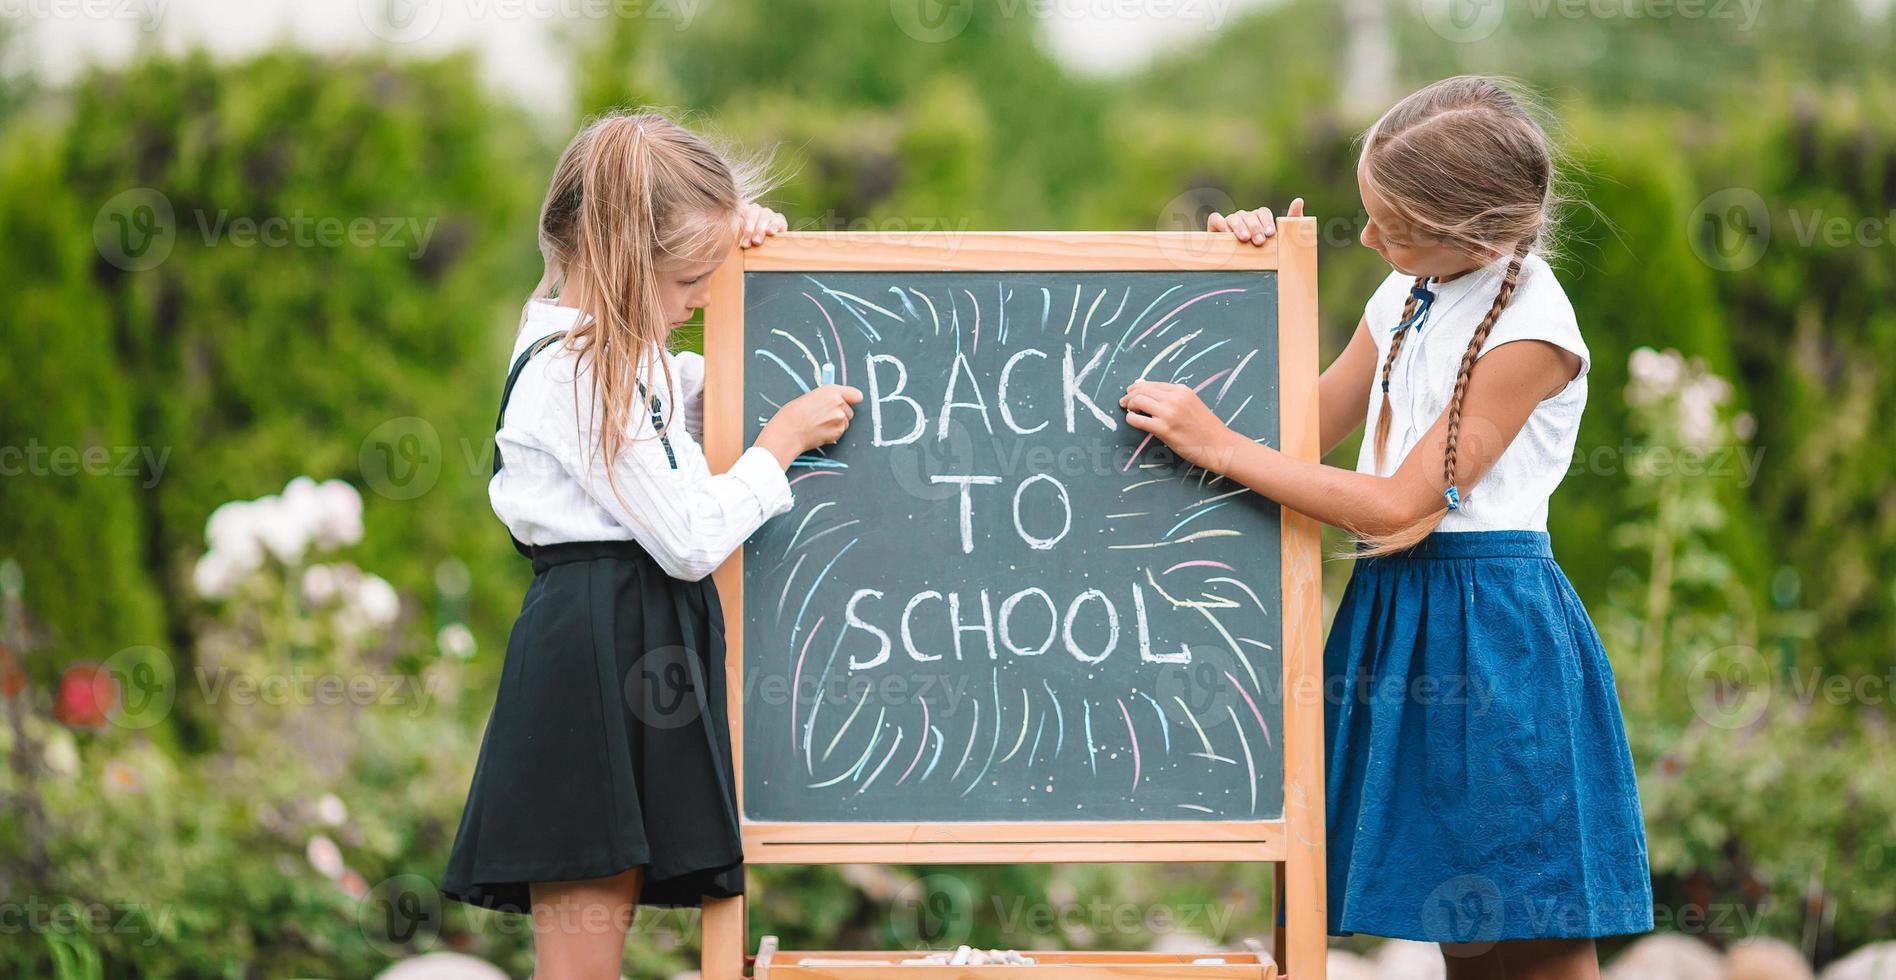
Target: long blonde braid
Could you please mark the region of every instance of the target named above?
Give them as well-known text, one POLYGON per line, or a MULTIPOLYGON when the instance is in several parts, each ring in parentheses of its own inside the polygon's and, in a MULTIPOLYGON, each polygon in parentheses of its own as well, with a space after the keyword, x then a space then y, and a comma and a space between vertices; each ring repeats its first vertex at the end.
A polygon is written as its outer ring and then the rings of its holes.
MULTIPOLYGON (((1499 290, 1487 313, 1474 332, 1463 354, 1447 411, 1446 436, 1443 464, 1444 508, 1395 532, 1366 538, 1368 547, 1357 550, 1357 557, 1372 557, 1408 549, 1425 538, 1436 529, 1449 511, 1459 507, 1460 497, 1455 474, 1459 442, 1462 406, 1474 366, 1493 327, 1510 301, 1517 287, 1523 263, 1531 248, 1531 242, 1522 242, 1516 248, 1506 270, 1499 290)), ((1389 411, 1388 394, 1385 387, 1383 412, 1379 418, 1377 456, 1380 471, 1381 441, 1386 435, 1389 411)), ((1398 332, 1391 344, 1391 354, 1384 366, 1384 378, 1386 382, 1394 354, 1406 329, 1398 332)), ((1416 301, 1413 297, 1405 314, 1405 322, 1416 301)))

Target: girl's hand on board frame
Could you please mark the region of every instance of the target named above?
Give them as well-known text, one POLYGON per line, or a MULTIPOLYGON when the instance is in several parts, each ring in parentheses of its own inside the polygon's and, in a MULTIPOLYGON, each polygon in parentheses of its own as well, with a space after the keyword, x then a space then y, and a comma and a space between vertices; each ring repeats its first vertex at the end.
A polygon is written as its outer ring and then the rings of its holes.
POLYGON ((1174 383, 1139 380, 1130 384, 1120 401, 1129 425, 1156 437, 1193 465, 1220 473, 1229 462, 1232 452, 1243 438, 1228 427, 1206 406, 1192 388, 1174 383))
POLYGON ((738 244, 743 248, 750 248, 762 244, 768 237, 787 230, 787 220, 784 215, 772 209, 753 202, 747 202, 738 208, 739 223, 738 244))
MULTIPOLYGON (((1227 216, 1216 212, 1208 215, 1207 232, 1229 232, 1240 241, 1262 247, 1276 232, 1275 216, 1269 207, 1261 207, 1251 210, 1239 211, 1227 216)), ((1304 200, 1300 197, 1292 201, 1284 217, 1302 217, 1304 212, 1304 200)))

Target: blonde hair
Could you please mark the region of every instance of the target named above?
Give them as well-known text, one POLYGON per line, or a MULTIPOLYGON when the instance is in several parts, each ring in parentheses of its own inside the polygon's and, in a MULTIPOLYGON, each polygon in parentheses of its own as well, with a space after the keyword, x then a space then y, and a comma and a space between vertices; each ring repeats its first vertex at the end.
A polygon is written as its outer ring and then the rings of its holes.
POLYGON ((655 111, 618 112, 597 118, 579 131, 559 158, 539 217, 538 240, 546 269, 530 300, 558 296, 583 313, 562 343, 570 351, 590 354, 597 448, 616 496, 612 465, 643 408, 637 395, 640 365, 649 357, 661 368, 666 392, 673 389, 668 360, 661 356, 670 332, 658 287, 659 265, 666 261, 693 263, 714 261, 735 245, 737 210, 765 191, 764 164, 723 154, 703 138, 655 111))
MULTIPOLYGON (((1446 487, 1454 489, 1462 404, 1474 364, 1488 335, 1517 288, 1524 260, 1531 252, 1548 250, 1557 221, 1556 154, 1551 141, 1524 99, 1501 80, 1478 76, 1458 76, 1434 83, 1407 97, 1384 114, 1363 136, 1362 163, 1363 180, 1422 241, 1460 249, 1481 262, 1511 256, 1497 294, 1463 355, 1448 408, 1443 474, 1446 487)), ((1419 302, 1413 292, 1405 305, 1380 371, 1382 397, 1373 434, 1374 459, 1380 472, 1391 423, 1388 380, 1419 302)), ((1407 550, 1436 529, 1449 510, 1444 508, 1390 534, 1364 536, 1355 556, 1368 557, 1407 550)), ((1414 287, 1425 287, 1427 277, 1416 277, 1414 287)))

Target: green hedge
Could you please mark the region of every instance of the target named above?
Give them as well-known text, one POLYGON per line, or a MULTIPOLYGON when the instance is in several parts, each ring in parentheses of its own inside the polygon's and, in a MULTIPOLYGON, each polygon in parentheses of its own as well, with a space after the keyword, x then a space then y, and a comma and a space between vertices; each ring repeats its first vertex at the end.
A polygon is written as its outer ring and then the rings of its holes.
POLYGON ((348 478, 365 491, 371 557, 408 591, 427 597, 434 563, 453 554, 478 567, 474 609, 490 635, 510 620, 520 578, 504 533, 484 504, 493 411, 519 302, 539 276, 531 225, 547 141, 522 113, 487 96, 470 57, 406 63, 375 56, 335 58, 283 51, 227 66, 198 54, 84 76, 70 91, 59 131, 8 133, 12 167, 26 172, 0 187, 6 213, 23 227, 6 237, 6 271, 31 285, 6 322, 7 372, 21 378, 5 402, 7 442, 122 443, 150 447, 166 464, 147 488, 130 479, 7 480, 7 543, 25 562, 34 605, 70 656, 102 656, 129 644, 187 645, 189 563, 201 548, 205 516, 222 501, 277 491, 293 474, 348 478), (172 216, 150 246, 130 256, 111 238, 149 206, 172 216), (107 231, 95 249, 94 216, 107 231))
MULTIPOLYGON (((429 627, 432 569, 458 556, 474 571, 471 609, 484 652, 477 672, 494 668, 526 575, 485 501, 491 417, 519 301, 538 278, 534 205, 555 155, 578 119, 532 117, 487 89, 470 57, 321 56, 285 50, 224 64, 197 53, 93 72, 47 103, 0 102, 0 446, 152 447, 163 467, 131 476, 9 475, 0 480, 0 550, 20 558, 51 663, 153 642, 189 661, 198 609, 187 588, 205 517, 219 502, 276 491, 295 474, 344 478, 366 491, 367 540, 361 558, 398 584, 429 627), (397 219, 396 247, 242 245, 231 237, 229 219, 397 219), (170 253, 149 268, 114 251, 142 205, 168 204, 174 215, 170 253)), ((1550 94, 1572 152, 1582 197, 1560 269, 1592 347, 1591 401, 1580 445, 1607 454, 1575 470, 1554 500, 1553 533, 1564 565, 1597 618, 1637 637, 1648 611, 1633 599, 1648 557, 1625 544, 1627 526, 1650 517, 1618 454, 1636 435, 1621 393, 1637 346, 1676 347, 1732 379, 1765 456, 1755 482, 1727 476, 1704 488, 1723 518, 1701 544, 1733 567, 1728 593, 1677 590, 1667 614, 1677 623, 1749 621, 1750 635, 1785 664, 1849 678, 1888 672, 1896 599, 1896 510, 1885 420, 1896 414, 1893 244, 1799 242, 1799 232, 1821 218, 1887 217, 1896 206, 1896 89, 1887 79, 1860 82, 1850 73, 1889 62, 1891 40, 1838 0, 1771 7, 1753 28, 1707 21, 1524 17, 1514 8, 1492 40, 1448 45, 1407 9, 1391 8, 1399 89, 1459 70, 1511 70, 1550 94), (1701 203, 1727 187, 1755 191, 1773 234, 1754 265, 1730 271, 1704 257, 1701 203)), ((775 197, 797 227, 964 228, 1179 228, 1210 207, 1282 204, 1295 194, 1323 219, 1321 325, 1325 352, 1338 351, 1385 273, 1377 257, 1354 243, 1361 220, 1352 142, 1375 108, 1341 107, 1345 27, 1337 4, 1291 0, 1230 24, 1126 79, 1084 78, 1065 72, 1038 45, 1029 5, 980 0, 958 36, 923 44, 904 31, 884 0, 705 5, 687 30, 618 24, 578 43, 581 111, 657 97, 758 148, 774 149, 786 179, 775 197)), ((1887 698, 1819 716, 1806 741, 1769 753, 1737 736, 1679 744, 1691 727, 1676 687, 1628 700, 1668 707, 1631 716, 1665 881, 1661 897, 1755 904, 1762 886, 1783 902, 1813 862, 1858 859, 1824 928, 1841 948, 1886 931, 1896 896, 1875 873, 1891 857, 1797 846, 1799 835, 1859 831, 1850 807, 1888 805, 1846 772, 1849 755, 1887 759, 1887 698), (1756 760, 1751 788, 1799 798, 1795 814, 1779 820, 1733 794, 1746 760, 1756 760), (1826 754, 1807 774, 1785 760, 1826 754)), ((826 869, 765 869, 755 876, 758 914, 792 944, 892 941, 883 899, 864 897, 889 882, 845 881, 826 869)), ((1178 899, 1148 871, 970 870, 974 899, 1110 887, 1164 901, 1178 899)), ((1191 894, 1243 897, 1236 929, 1268 927, 1249 868, 1200 869, 1191 894)), ((1798 720, 1773 714, 1772 738, 1800 739, 1798 720)), ((485 701, 463 701, 470 747, 485 701)), ((1793 936, 1803 919, 1774 915, 1768 929, 1793 936)), ((1611 648, 1624 683, 1634 650, 1611 648)), ((982 921, 974 938, 1010 939, 982 921)))

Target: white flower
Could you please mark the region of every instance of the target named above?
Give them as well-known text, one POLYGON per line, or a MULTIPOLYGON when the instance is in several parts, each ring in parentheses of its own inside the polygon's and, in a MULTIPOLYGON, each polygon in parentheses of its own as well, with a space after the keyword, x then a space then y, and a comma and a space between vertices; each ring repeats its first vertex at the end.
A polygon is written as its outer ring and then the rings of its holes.
POLYGON ((1683 357, 1675 350, 1669 349, 1662 353, 1647 347, 1639 347, 1630 355, 1628 363, 1630 380, 1627 391, 1628 401, 1634 404, 1652 404, 1673 394, 1684 374, 1685 366, 1683 357))
POLYGON ((42 760, 50 771, 59 776, 72 776, 79 770, 80 760, 75 738, 69 730, 63 727, 59 727, 50 732, 44 745, 42 760))
POLYGON ((376 575, 364 575, 355 592, 354 604, 368 623, 377 626, 384 626, 394 622, 400 611, 399 595, 390 583, 376 575))
POLYGON ((477 641, 469 628, 464 623, 452 623, 441 628, 437 636, 437 645, 442 654, 464 660, 471 658, 477 652, 477 641))
POLYGON ((282 509, 281 514, 288 517, 307 530, 313 529, 322 518, 323 494, 316 482, 308 476, 299 476, 292 479, 277 498, 282 509))
POLYGON ((348 483, 334 478, 319 484, 308 476, 299 476, 286 485, 281 498, 286 516, 318 547, 325 550, 358 543, 362 535, 362 503, 359 493, 348 483))
POLYGON ((227 550, 213 549, 200 558, 193 569, 192 578, 194 588, 200 596, 210 599, 220 599, 229 597, 255 567, 250 562, 233 559, 227 550))
POLYGON ((276 495, 268 495, 252 502, 256 533, 269 552, 286 564, 294 564, 300 561, 308 547, 310 539, 310 527, 294 508, 296 504, 276 495))
POLYGON ((1705 386, 1694 384, 1689 386, 1682 392, 1678 408, 1678 422, 1682 440, 1691 445, 1708 446, 1717 441, 1719 429, 1718 423, 1717 402, 1714 392, 1705 386))
POLYGON ((1682 437, 1687 443, 1708 447, 1721 438, 1720 409, 1731 398, 1732 386, 1725 379, 1709 372, 1701 361, 1694 359, 1691 366, 1692 374, 1680 387, 1678 401, 1679 423, 1682 437))
POLYGON ((315 527, 315 537, 320 546, 330 548, 349 546, 360 542, 363 535, 362 513, 363 505, 361 495, 351 484, 339 479, 323 481, 319 488, 321 497, 320 519, 315 527))
POLYGON ((345 865, 339 848, 329 837, 318 834, 310 838, 306 847, 306 857, 314 869, 331 880, 338 880, 345 871, 345 865))
POLYGON ((1685 393, 1686 397, 1701 397, 1707 399, 1714 405, 1722 405, 1728 401, 1732 393, 1732 386, 1723 377, 1707 372, 1701 363, 1695 362, 1695 367, 1700 373, 1686 386, 1685 393))
POLYGON ((221 505, 212 512, 207 521, 205 535, 208 550, 219 553, 237 565, 253 569, 262 562, 262 546, 256 528, 257 515, 251 501, 232 501, 221 505))
POLYGON ((326 793, 317 800, 316 807, 317 815, 324 823, 330 826, 341 826, 347 819, 347 808, 341 799, 332 793, 326 793))
POLYGON ((314 564, 305 569, 302 580, 303 595, 307 604, 319 606, 326 604, 336 596, 339 590, 339 577, 337 569, 329 565, 321 564, 314 564))

